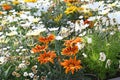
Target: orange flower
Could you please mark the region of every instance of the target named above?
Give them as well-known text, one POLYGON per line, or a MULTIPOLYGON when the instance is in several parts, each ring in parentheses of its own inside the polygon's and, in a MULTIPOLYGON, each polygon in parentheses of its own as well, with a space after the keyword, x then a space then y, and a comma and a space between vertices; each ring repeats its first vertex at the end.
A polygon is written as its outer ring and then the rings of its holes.
POLYGON ((0 11, 0 15, 4 14, 2 13, 4 12, 0 11))
POLYGON ((89 28, 93 28, 94 26, 94 22, 92 21, 90 21, 89 26, 89 28))
POLYGON ((89 24, 89 26, 87 27, 92 28, 94 27, 94 23, 95 22, 86 20, 85 19, 84 24, 89 24))
POLYGON ((74 39, 72 43, 74 44, 75 42, 75 44, 79 42, 82 42, 82 38, 78 37, 75 39, 74 39))
POLYGON ((39 41, 43 43, 47 44, 55 39, 55 36, 52 34, 48 35, 50 36, 44 37, 39 37, 39 41))
POLYGON ((82 42, 82 38, 78 37, 75 39, 69 40, 65 40, 65 41, 64 45, 67 46, 74 46, 72 45, 79 43, 77 42, 82 42))
POLYGON ((86 21, 85 19, 84 24, 89 24, 91 22, 87 20, 86 21))
POLYGON ((56 56, 56 53, 54 51, 50 51, 46 53, 46 50, 42 55, 41 53, 39 57, 38 58, 38 62, 39 60, 40 64, 43 64, 49 62, 54 63, 54 61, 53 61, 56 56))
POLYGON ((3 10, 8 10, 12 9, 12 6, 11 6, 7 4, 3 4, 2 6, 3 10))
POLYGON ((76 60, 76 56, 74 59, 70 58, 69 60, 64 60, 64 62, 61 62, 61 66, 63 66, 66 70, 65 71, 66 75, 69 71, 71 71, 73 75, 75 70, 77 71, 82 68, 81 64, 80 66, 81 62, 80 60, 76 60))
POLYGON ((62 50, 62 55, 64 55, 69 56, 74 55, 79 51, 78 46, 75 46, 71 47, 67 47, 63 49, 62 50))
POLYGON ((72 46, 72 44, 70 44, 74 41, 72 40, 65 40, 65 41, 64 45, 67 46, 72 46))
POLYGON ((44 50, 48 47, 47 46, 43 46, 37 45, 33 48, 32 47, 32 51, 35 53, 42 51, 46 51, 44 50))

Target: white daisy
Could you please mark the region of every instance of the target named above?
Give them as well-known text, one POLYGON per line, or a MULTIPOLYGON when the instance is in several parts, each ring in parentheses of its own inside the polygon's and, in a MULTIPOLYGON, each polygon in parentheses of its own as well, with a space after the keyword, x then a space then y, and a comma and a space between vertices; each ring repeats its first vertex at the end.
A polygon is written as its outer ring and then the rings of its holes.
POLYGON ((106 56, 104 52, 100 52, 100 56, 99 60, 101 61, 105 61, 106 60, 106 56))

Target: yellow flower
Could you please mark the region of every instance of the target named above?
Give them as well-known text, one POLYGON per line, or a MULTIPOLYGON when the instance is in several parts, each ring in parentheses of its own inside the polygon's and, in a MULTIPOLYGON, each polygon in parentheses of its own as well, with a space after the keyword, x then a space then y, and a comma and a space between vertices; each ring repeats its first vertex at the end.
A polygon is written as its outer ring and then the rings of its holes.
POLYGON ((24 2, 33 2, 33 3, 38 1, 36 0, 24 0, 24 2))
POLYGON ((65 4, 69 7, 74 5, 73 4, 69 3, 65 4))
POLYGON ((18 0, 14 0, 13 3, 14 5, 18 5, 19 3, 19 1, 18 0))
POLYGON ((86 19, 90 17, 91 15, 92 17, 92 12, 84 12, 84 18, 86 19))
POLYGON ((80 0, 64 0, 64 2, 71 3, 80 2, 80 0))
POLYGON ((3 29, 2 25, 1 27, 0 25, 0 31, 4 30, 3 29))
POLYGON ((57 16, 56 16, 54 20, 55 22, 59 22, 62 17, 62 14, 61 14, 57 16))
POLYGON ((83 7, 79 7, 78 9, 77 7, 78 11, 83 11, 85 9, 83 7))
POLYGON ((69 71, 71 71, 73 75, 75 70, 77 71, 82 68, 81 64, 80 66, 81 62, 80 60, 76 60, 76 56, 74 59, 70 58, 69 60, 64 60, 64 62, 61 62, 61 66, 63 66, 66 70, 65 71, 66 75, 69 71))
POLYGON ((65 14, 69 14, 73 13, 77 11, 77 7, 75 6, 71 6, 69 7, 65 10, 65 14))

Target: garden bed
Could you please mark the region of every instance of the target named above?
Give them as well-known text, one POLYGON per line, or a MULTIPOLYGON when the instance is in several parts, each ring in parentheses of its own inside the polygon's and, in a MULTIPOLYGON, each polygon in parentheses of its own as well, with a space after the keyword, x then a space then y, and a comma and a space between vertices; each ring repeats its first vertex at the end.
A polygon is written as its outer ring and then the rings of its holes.
POLYGON ((86 80, 113 80, 120 79, 120 21, 120 0, 1 0, 0 3, 0 80, 86 80))

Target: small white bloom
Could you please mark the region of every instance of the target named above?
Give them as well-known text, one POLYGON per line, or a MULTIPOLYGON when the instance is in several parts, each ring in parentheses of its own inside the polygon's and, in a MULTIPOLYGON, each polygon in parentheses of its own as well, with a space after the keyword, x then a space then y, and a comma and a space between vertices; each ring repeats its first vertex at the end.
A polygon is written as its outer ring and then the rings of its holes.
POLYGON ((28 76, 28 73, 27 72, 24 72, 23 76, 26 76, 24 77, 28 76))
POLYGON ((92 38, 89 38, 88 36, 87 41, 89 44, 92 43, 92 38))
POLYGON ((117 3, 113 2, 115 3, 109 4, 107 5, 110 7, 112 7, 116 6, 117 3))
POLYGON ((7 49, 10 49, 10 46, 7 46, 7 49))
POLYGON ((24 28, 26 28, 30 27, 31 23, 30 22, 26 22, 26 23, 20 25, 24 28))
POLYGON ((62 40, 64 38, 61 36, 56 36, 56 38, 54 39, 58 40, 62 40))
POLYGON ((116 20, 117 24, 120 24, 120 12, 117 16, 116 14, 116 20))
POLYGON ((33 73, 29 73, 30 78, 33 78, 34 76, 34 74, 33 73))
POLYGON ((102 17, 101 20, 102 20, 102 24, 105 24, 108 19, 107 17, 102 17))
POLYGON ((96 11, 100 8, 104 6, 101 5, 104 5, 103 1, 101 1, 92 3, 86 5, 86 7, 91 9, 95 11, 96 11))
POLYGON ((60 33, 63 33, 64 34, 68 32, 68 29, 64 27, 62 27, 60 33))
POLYGON ((2 33, 4 32, 0 32, 0 35, 4 34, 2 33))
POLYGON ((15 31, 13 31, 9 33, 6 33, 7 36, 14 36, 19 34, 15 31))
POLYGON ((7 48, 3 48, 3 50, 7 50, 7 48))
POLYGON ((79 42, 75 45, 77 45, 79 50, 83 49, 85 45, 84 43, 79 43, 79 42))
POLYGON ((119 70, 120 68, 120 59, 119 61, 119 70))
POLYGON ((6 43, 10 40, 3 38, 1 40, 1 36, 0 39, 0 43, 6 43))
POLYGON ((41 34, 39 33, 46 31, 46 28, 39 28, 41 29, 36 29, 32 31, 27 31, 29 32, 25 35, 28 36, 36 36, 41 34))
POLYGON ((100 56, 99 60, 101 61, 105 61, 106 60, 106 56, 104 52, 100 52, 100 56))
POLYGON ((27 19, 28 16, 25 14, 20 14, 20 18, 23 19, 27 19))
POLYGON ((99 11, 99 14, 105 15, 105 14, 109 13, 110 9, 106 9, 106 10, 99 11))
POLYGON ((88 21, 93 21, 97 18, 95 17, 90 17, 89 16, 88 21))
POLYGON ((103 28, 102 31, 105 32, 106 30, 107 29, 103 28))
POLYGON ((22 55, 24 53, 19 53, 19 55, 22 55))
POLYGON ((84 53, 82 53, 83 57, 86 58, 87 58, 87 55, 84 53))
POLYGON ((26 6, 30 8, 35 8, 36 4, 37 3, 27 3, 26 6))
POLYGON ((24 47, 22 46, 18 47, 21 49, 24 47))
POLYGON ((14 25, 13 27, 9 27, 10 30, 12 31, 16 31, 17 29, 14 25))
POLYGON ((120 31, 120 26, 118 26, 118 30, 120 31))
POLYGON ((120 24, 120 11, 117 11, 113 13, 109 13, 108 16, 110 19, 111 20, 113 20, 114 18, 115 24, 117 24, 115 23, 120 24))
POLYGON ((110 24, 110 21, 108 19, 105 24, 107 26, 111 25, 110 24))
POLYGON ((83 33, 79 34, 79 36, 85 36, 87 32, 85 30, 83 33))
POLYGON ((109 58, 106 62, 106 63, 105 67, 108 68, 109 68, 111 64, 111 60, 109 58))
POLYGON ((30 51, 31 53, 35 53, 31 50, 30 51))
POLYGON ((35 68, 37 68, 37 65, 34 65, 35 68))
POLYGON ((26 68, 27 67, 24 63, 20 63, 22 64, 19 64, 18 68, 26 68))
POLYGON ((19 52, 20 50, 21 49, 16 49, 16 52, 19 52))
POLYGON ((41 19, 38 18, 35 18, 34 17, 33 22, 37 22, 41 19))
POLYGON ((84 18, 82 17, 84 16, 79 16, 80 19, 84 18))
POLYGON ((59 29, 60 28, 47 28, 51 31, 55 31, 59 29))
POLYGON ((112 25, 113 26, 117 24, 115 19, 110 19, 110 25, 112 25))
POLYGON ((69 29, 64 27, 62 27, 59 34, 60 35, 63 37, 67 37, 70 33, 69 29))
POLYGON ((4 64, 2 63, 6 62, 6 57, 0 57, 0 64, 4 64))
POLYGON ((23 49, 20 51, 24 51, 22 52, 27 51, 27 49, 23 49))
POLYGON ((76 21, 75 25, 74 23, 75 27, 75 31, 77 32, 78 31, 82 32, 81 31, 85 29, 90 25, 88 24, 84 24, 84 20, 78 20, 80 21, 76 21))
POLYGON ((25 63, 25 60, 23 60, 22 63, 25 63))
POLYGON ((109 35, 114 35, 116 33, 113 31, 109 33, 111 34, 109 35))

